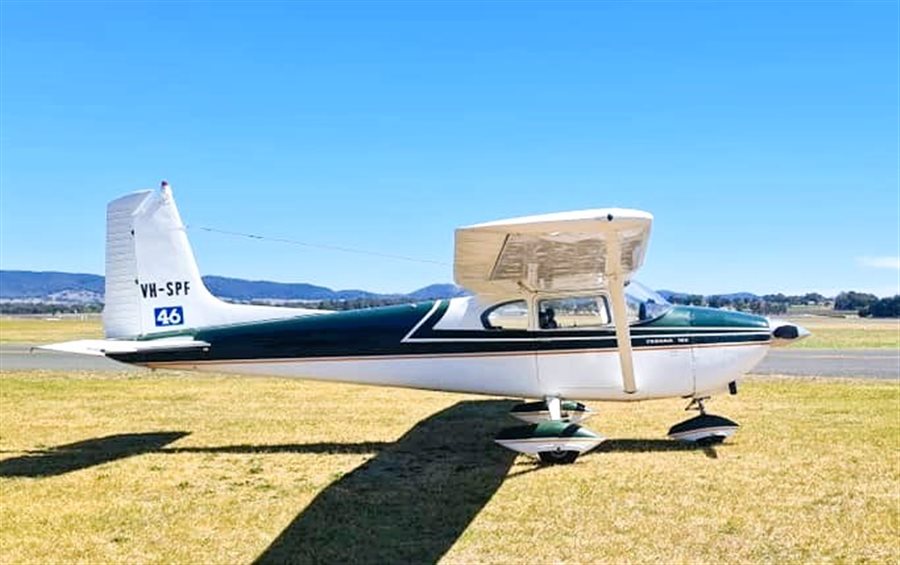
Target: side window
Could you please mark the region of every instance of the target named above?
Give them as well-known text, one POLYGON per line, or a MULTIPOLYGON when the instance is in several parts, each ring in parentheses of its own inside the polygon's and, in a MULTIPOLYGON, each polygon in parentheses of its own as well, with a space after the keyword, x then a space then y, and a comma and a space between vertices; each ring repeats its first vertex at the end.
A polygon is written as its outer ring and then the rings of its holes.
POLYGON ((626 308, 628 324, 633 325, 645 319, 641 314, 641 303, 637 301, 630 299, 630 297, 626 296, 626 308))
POLYGON ((527 330, 528 326, 528 308, 525 300, 519 300, 500 304, 487 311, 482 317, 482 321, 486 329, 495 330, 527 330))
POLYGON ((587 296, 583 297, 571 297, 543 300, 539 301, 539 325, 540 329, 589 328, 595 328, 609 325, 611 321, 607 299, 603 296, 587 296))

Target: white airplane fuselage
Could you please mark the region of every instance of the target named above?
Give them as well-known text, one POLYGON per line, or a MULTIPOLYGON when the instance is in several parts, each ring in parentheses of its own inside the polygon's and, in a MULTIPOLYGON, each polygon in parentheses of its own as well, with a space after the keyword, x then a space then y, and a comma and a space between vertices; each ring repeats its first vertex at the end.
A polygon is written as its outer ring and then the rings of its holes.
POLYGON ((507 330, 486 328, 480 318, 491 305, 481 304, 475 296, 415 304, 313 315, 189 331, 185 334, 209 347, 172 351, 164 349, 106 355, 121 361, 153 367, 274 376, 530 398, 560 397, 573 399, 634 401, 655 398, 705 396, 724 390, 764 357, 770 345, 782 341, 772 337, 773 327, 766 318, 741 313, 674 305, 663 317, 631 326, 631 336, 637 393, 623 391, 617 339, 613 328, 507 330))

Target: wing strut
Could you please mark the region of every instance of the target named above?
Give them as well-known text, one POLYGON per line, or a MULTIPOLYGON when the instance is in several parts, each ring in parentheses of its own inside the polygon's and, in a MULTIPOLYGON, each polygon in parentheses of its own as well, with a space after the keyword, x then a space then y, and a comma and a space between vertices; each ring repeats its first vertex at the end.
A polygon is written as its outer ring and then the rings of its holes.
POLYGON ((615 326, 624 390, 628 395, 636 392, 630 332, 628 322, 624 288, 624 279, 619 275, 609 277, 609 289, 612 302, 613 315, 615 326))
POLYGON ((612 302, 613 314, 624 390, 628 395, 637 392, 634 374, 633 357, 625 294, 625 288, 626 276, 623 272, 622 265, 622 243, 620 239, 613 244, 609 245, 607 262, 608 274, 608 285, 612 302))

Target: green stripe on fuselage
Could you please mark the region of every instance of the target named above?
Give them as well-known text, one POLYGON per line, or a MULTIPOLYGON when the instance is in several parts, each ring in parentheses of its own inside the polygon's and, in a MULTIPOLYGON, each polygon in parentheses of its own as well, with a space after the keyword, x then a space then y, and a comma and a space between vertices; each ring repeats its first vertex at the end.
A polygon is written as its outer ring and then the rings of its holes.
MULTIPOLYGON (((259 359, 297 359, 321 357, 340 357, 455 354, 555 351, 586 349, 616 349, 615 328, 542 330, 434 329, 447 310, 450 301, 441 300, 421 303, 332 313, 192 331, 194 339, 212 344, 208 350, 156 351, 110 355, 118 360, 134 363, 146 363, 172 361, 217 361, 259 359)), ((635 348, 766 342, 771 339, 765 318, 742 313, 689 307, 673 307, 668 313, 657 319, 631 326, 632 344, 635 348)))

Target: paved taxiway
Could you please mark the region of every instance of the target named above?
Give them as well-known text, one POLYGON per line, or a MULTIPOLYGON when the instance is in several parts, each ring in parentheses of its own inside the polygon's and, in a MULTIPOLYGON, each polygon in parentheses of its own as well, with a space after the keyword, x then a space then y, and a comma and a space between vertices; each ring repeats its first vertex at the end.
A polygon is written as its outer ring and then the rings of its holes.
POLYGON ((764 360, 751 371, 755 374, 816 375, 832 377, 865 377, 887 379, 900 379, 900 351, 888 349, 858 349, 836 350, 796 349, 784 348, 782 349, 771 349, 764 360))
MULTIPOLYGON (((900 351, 884 349, 828 350, 786 349, 772 349, 762 363, 751 372, 757 374, 811 375, 831 377, 863 377, 887 379, 900 379, 900 351)), ((32 350, 28 344, 2 344, 0 348, 0 370, 52 370, 111 371, 144 371, 148 370, 118 363, 105 358, 32 350)))
POLYGON ((27 344, 1 344, 0 349, 0 370, 37 370, 60 371, 66 370, 85 371, 147 371, 145 369, 116 362, 102 356, 91 356, 36 350, 32 350, 32 346, 27 344))

